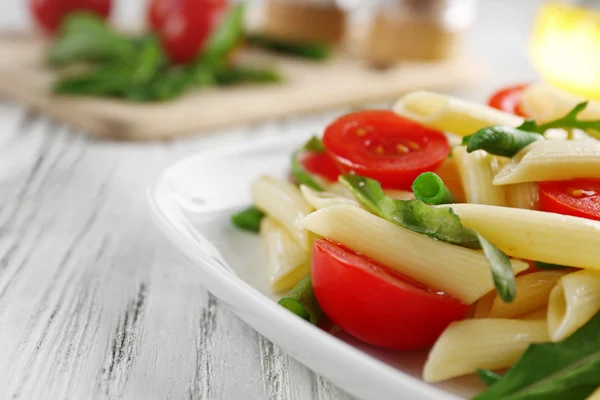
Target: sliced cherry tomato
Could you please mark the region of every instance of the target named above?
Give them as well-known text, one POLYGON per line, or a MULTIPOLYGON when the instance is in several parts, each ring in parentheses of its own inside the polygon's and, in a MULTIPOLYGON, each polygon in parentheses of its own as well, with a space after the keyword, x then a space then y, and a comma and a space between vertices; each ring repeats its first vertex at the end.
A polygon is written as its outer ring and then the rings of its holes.
POLYGON ((151 12, 149 18, 154 20, 155 29, 158 33, 166 52, 173 63, 187 63, 193 61, 201 52, 210 35, 221 20, 223 14, 226 10, 227 3, 223 0, 158 0, 154 7, 156 11, 151 12), (169 6, 159 4, 163 1, 168 2, 169 6))
POLYGON ((426 288, 387 268, 359 254, 327 240, 319 239, 314 243, 311 274, 313 289, 319 303, 325 313, 332 321, 349 334, 369 344, 394 350, 413 350, 431 345, 451 322, 464 318, 469 310, 469 306, 443 293, 426 288))
POLYGON ((314 152, 307 152, 300 156, 300 162, 305 169, 310 173, 324 178, 331 181, 337 181, 341 172, 337 165, 328 154, 324 152, 320 153, 314 152))
POLYGON ((502 89, 497 92, 489 99, 488 104, 492 107, 507 112, 524 117, 527 117, 521 106, 522 94, 525 89, 530 85, 528 84, 519 84, 502 89))
POLYGON ((106 19, 110 15, 112 8, 112 0, 30 0, 30 9, 32 14, 39 25, 44 31, 50 34, 56 32, 60 25, 63 18, 68 14, 77 11, 85 11, 92 12, 106 19))
POLYGON ((371 110, 351 113, 341 117, 326 128, 323 139, 324 146, 343 172, 352 172, 378 180, 385 188, 409 190, 415 178, 423 172, 434 171, 450 153, 450 146, 445 136, 439 131, 427 128, 417 123, 401 117, 390 111, 371 110))
POLYGON ((540 204, 541 211, 544 211, 596 220, 600 220, 600 179, 577 179, 573 180, 549 182, 544 182, 539 184, 540 204))

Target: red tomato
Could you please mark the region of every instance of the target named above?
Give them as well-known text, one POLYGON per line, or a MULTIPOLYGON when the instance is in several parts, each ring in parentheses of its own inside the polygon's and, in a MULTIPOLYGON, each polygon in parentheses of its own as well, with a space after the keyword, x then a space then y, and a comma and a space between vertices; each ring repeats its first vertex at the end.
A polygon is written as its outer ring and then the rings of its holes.
POLYGON ((522 109, 521 105, 522 93, 528 86, 528 84, 519 84, 502 89, 497 92, 489 99, 488 103, 491 107, 517 115, 524 117, 528 117, 527 116, 522 109))
POLYGON ((415 178, 423 172, 434 171, 450 153, 450 147, 446 138, 440 131, 430 129, 397 115, 391 111, 371 110, 351 113, 341 117, 326 128, 323 139, 325 147, 343 172, 352 172, 378 180, 386 188, 409 190, 415 178))
POLYGON ((539 184, 540 204, 541 211, 544 211, 596 220, 600 220, 600 179, 577 179, 573 180, 549 182, 544 182, 539 184))
POLYGON ((110 15, 112 8, 112 0, 30 0, 30 9, 37 22, 44 31, 48 33, 53 33, 57 31, 63 18, 69 13, 77 11, 87 11, 95 13, 106 19, 110 15))
POLYGON ((428 289, 381 265, 357 253, 348 250, 330 241, 321 239, 314 243, 311 275, 314 292, 320 305, 326 314, 332 321, 349 334, 369 344, 394 350, 410 350, 422 348, 432 344, 450 323, 464 318, 469 310, 469 306, 445 294, 428 289))
POLYGON ((322 177, 331 181, 337 181, 341 172, 336 164, 327 153, 307 152, 301 156, 299 160, 303 167, 310 173, 322 177))
POLYGON ((193 61, 202 50, 211 33, 219 23, 223 14, 226 10, 226 0, 156 0, 151 6, 149 17, 160 37, 166 52, 173 63, 187 63, 193 61), (166 4, 161 6, 162 1, 166 4))

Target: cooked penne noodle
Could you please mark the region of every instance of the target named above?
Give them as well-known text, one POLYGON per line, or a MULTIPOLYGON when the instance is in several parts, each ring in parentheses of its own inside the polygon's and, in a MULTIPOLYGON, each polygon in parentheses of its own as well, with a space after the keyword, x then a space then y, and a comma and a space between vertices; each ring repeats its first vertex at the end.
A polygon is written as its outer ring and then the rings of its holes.
MULTIPOLYGON (((390 189, 384 189, 385 194, 389 197, 394 199, 401 200, 410 200, 415 199, 414 194, 410 191, 390 189)), ((350 190, 341 184, 337 182, 327 186, 327 192, 340 195, 341 196, 349 198, 354 199, 354 197, 350 191, 350 190)))
MULTIPOLYGON (((435 240, 393 224, 357 207, 346 205, 335 205, 317 211, 306 217, 303 222, 305 228, 317 234, 328 238, 381 263, 417 281, 450 294, 469 304, 474 302, 494 287, 488 263, 483 253, 435 240)), ((522 261, 512 260, 513 270, 517 273, 527 269, 528 265, 522 261)))
POLYGON ((600 400, 600 385, 599 388, 590 395, 586 400, 600 400))
POLYGON ((456 161, 457 166, 464 190, 466 199, 468 203, 483 204, 503 206, 507 205, 504 189, 492 183, 495 175, 500 168, 498 157, 489 154, 482 150, 479 150, 471 153, 467 153, 465 145, 453 148, 453 157, 456 161))
POLYGON ((531 182, 527 183, 523 183, 504 186, 506 198, 509 207, 526 209, 535 210, 539 209, 539 188, 537 183, 531 182))
POLYGON ((565 180, 577 178, 600 178, 600 141, 573 141, 551 140, 538 140, 523 149, 512 158, 510 162, 501 169, 492 181, 496 185, 502 185, 531 182, 565 180))
POLYGON ((487 318, 491 309, 493 305, 496 294, 495 290, 486 294, 486 295, 479 299, 476 305, 475 311, 472 318, 487 318))
POLYGON ((547 320, 548 308, 544 307, 540 309, 520 316, 519 319, 524 320, 547 320))
POLYGON ((516 318, 544 307, 548 304, 548 300, 550 293, 562 276, 573 271, 567 270, 549 270, 536 272, 520 276, 516 278, 516 299, 511 303, 506 303, 496 296, 488 315, 489 318, 516 318))
POLYGON ((252 194, 253 204, 262 211, 273 218, 287 229, 305 251, 309 251, 309 244, 308 233, 303 227, 301 223, 302 218, 309 214, 313 209, 311 205, 306 201, 297 187, 291 183, 280 179, 268 176, 262 176, 255 181, 252 186, 252 194))
POLYGON ((339 204, 346 204, 355 206, 359 207, 359 203, 355 200, 351 198, 340 195, 335 193, 327 192, 322 192, 312 189, 305 185, 301 185, 300 188, 302 194, 308 203, 310 203, 315 209, 319 209, 339 204))
POLYGON ((424 91, 417 91, 408 94, 401 98, 393 107, 394 112, 400 115, 429 127, 463 136, 469 135, 480 129, 494 125, 518 126, 523 122, 522 118, 484 105, 463 100, 455 97, 424 91))
POLYGON ((460 175, 458 171, 457 165, 456 158, 452 156, 453 157, 447 157, 443 163, 439 166, 435 172, 442 180, 451 192, 453 194, 454 198, 457 203, 461 203, 466 202, 466 198, 460 175))
POLYGON ((548 323, 549 335, 552 341, 560 341, 569 336, 586 323, 600 310, 600 271, 594 271, 582 270, 562 277, 557 286, 551 291, 548 309, 548 323))
POLYGON ((512 366, 524 352, 530 344, 548 341, 548 334, 545 320, 481 319, 473 319, 452 323, 435 343, 429 354, 423 373, 424 380, 428 382, 435 382, 476 372, 478 368, 491 369, 497 369, 512 366))
POLYGON ((289 290, 308 275, 310 270, 310 260, 309 253, 299 245, 295 239, 285 228, 270 217, 266 217, 261 221, 260 233, 267 248, 268 260, 268 268, 267 268, 269 284, 271 288, 274 292, 280 292, 289 290))
POLYGON ((464 226, 475 230, 508 255, 515 257, 574 267, 600 269, 600 222, 581 218, 545 212, 504 207, 470 204, 455 204, 450 206, 459 217, 464 226))
MULTIPOLYGON (((521 105, 525 113, 532 118, 539 122, 546 122, 563 117, 579 103, 588 100, 562 91, 558 90, 545 83, 533 83, 522 92, 521 105)), ((600 102, 591 100, 585 110, 579 115, 580 119, 586 120, 594 119, 592 120, 600 119, 600 102)))

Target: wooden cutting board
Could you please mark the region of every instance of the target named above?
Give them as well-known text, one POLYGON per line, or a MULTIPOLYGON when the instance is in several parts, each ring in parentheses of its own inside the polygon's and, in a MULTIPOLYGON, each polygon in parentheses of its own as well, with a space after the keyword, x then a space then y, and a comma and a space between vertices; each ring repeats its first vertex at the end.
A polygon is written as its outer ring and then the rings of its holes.
POLYGON ((314 62, 249 50, 242 54, 244 62, 275 66, 285 78, 285 83, 272 85, 247 85, 234 87, 203 89, 191 92, 176 100, 161 103, 141 104, 109 99, 62 96, 51 95, 48 89, 55 77, 51 71, 43 67, 44 42, 32 36, 5 35, 0 38, 0 95, 32 107, 42 113, 98 136, 112 139, 131 140, 167 139, 233 125, 260 121, 345 106, 358 106, 372 102, 393 100, 405 92, 417 89, 435 89, 466 82, 480 75, 481 68, 473 59, 462 57, 442 62, 418 63, 404 63, 387 70, 368 69, 359 59, 339 54, 324 62, 314 62))

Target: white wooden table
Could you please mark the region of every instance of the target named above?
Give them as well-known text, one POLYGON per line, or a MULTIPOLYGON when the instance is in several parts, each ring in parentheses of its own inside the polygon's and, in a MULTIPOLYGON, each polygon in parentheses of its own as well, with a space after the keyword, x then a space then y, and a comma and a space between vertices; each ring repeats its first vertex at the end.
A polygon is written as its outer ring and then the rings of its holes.
MULTIPOLYGON (((338 113, 266 123, 169 143, 131 144, 95 141, 16 105, 0 102, 0 399, 47 399, 346 399, 350 397, 282 352, 233 315, 204 289, 192 266, 169 245, 149 220, 144 189, 166 165, 195 151, 267 135, 283 135, 304 129, 319 133, 325 123, 338 113)), ((455 91, 459 95, 481 100, 501 84, 531 80, 533 76, 526 57, 526 37, 537 0, 482 0, 479 21, 469 40, 471 49, 489 60, 490 78, 480 85, 455 91)), ((0 7, 0 28, 24 27, 27 23, 23 0, 2 0, 0 7)), ((120 19, 132 18, 141 4, 128 0, 120 3, 120 19)))

